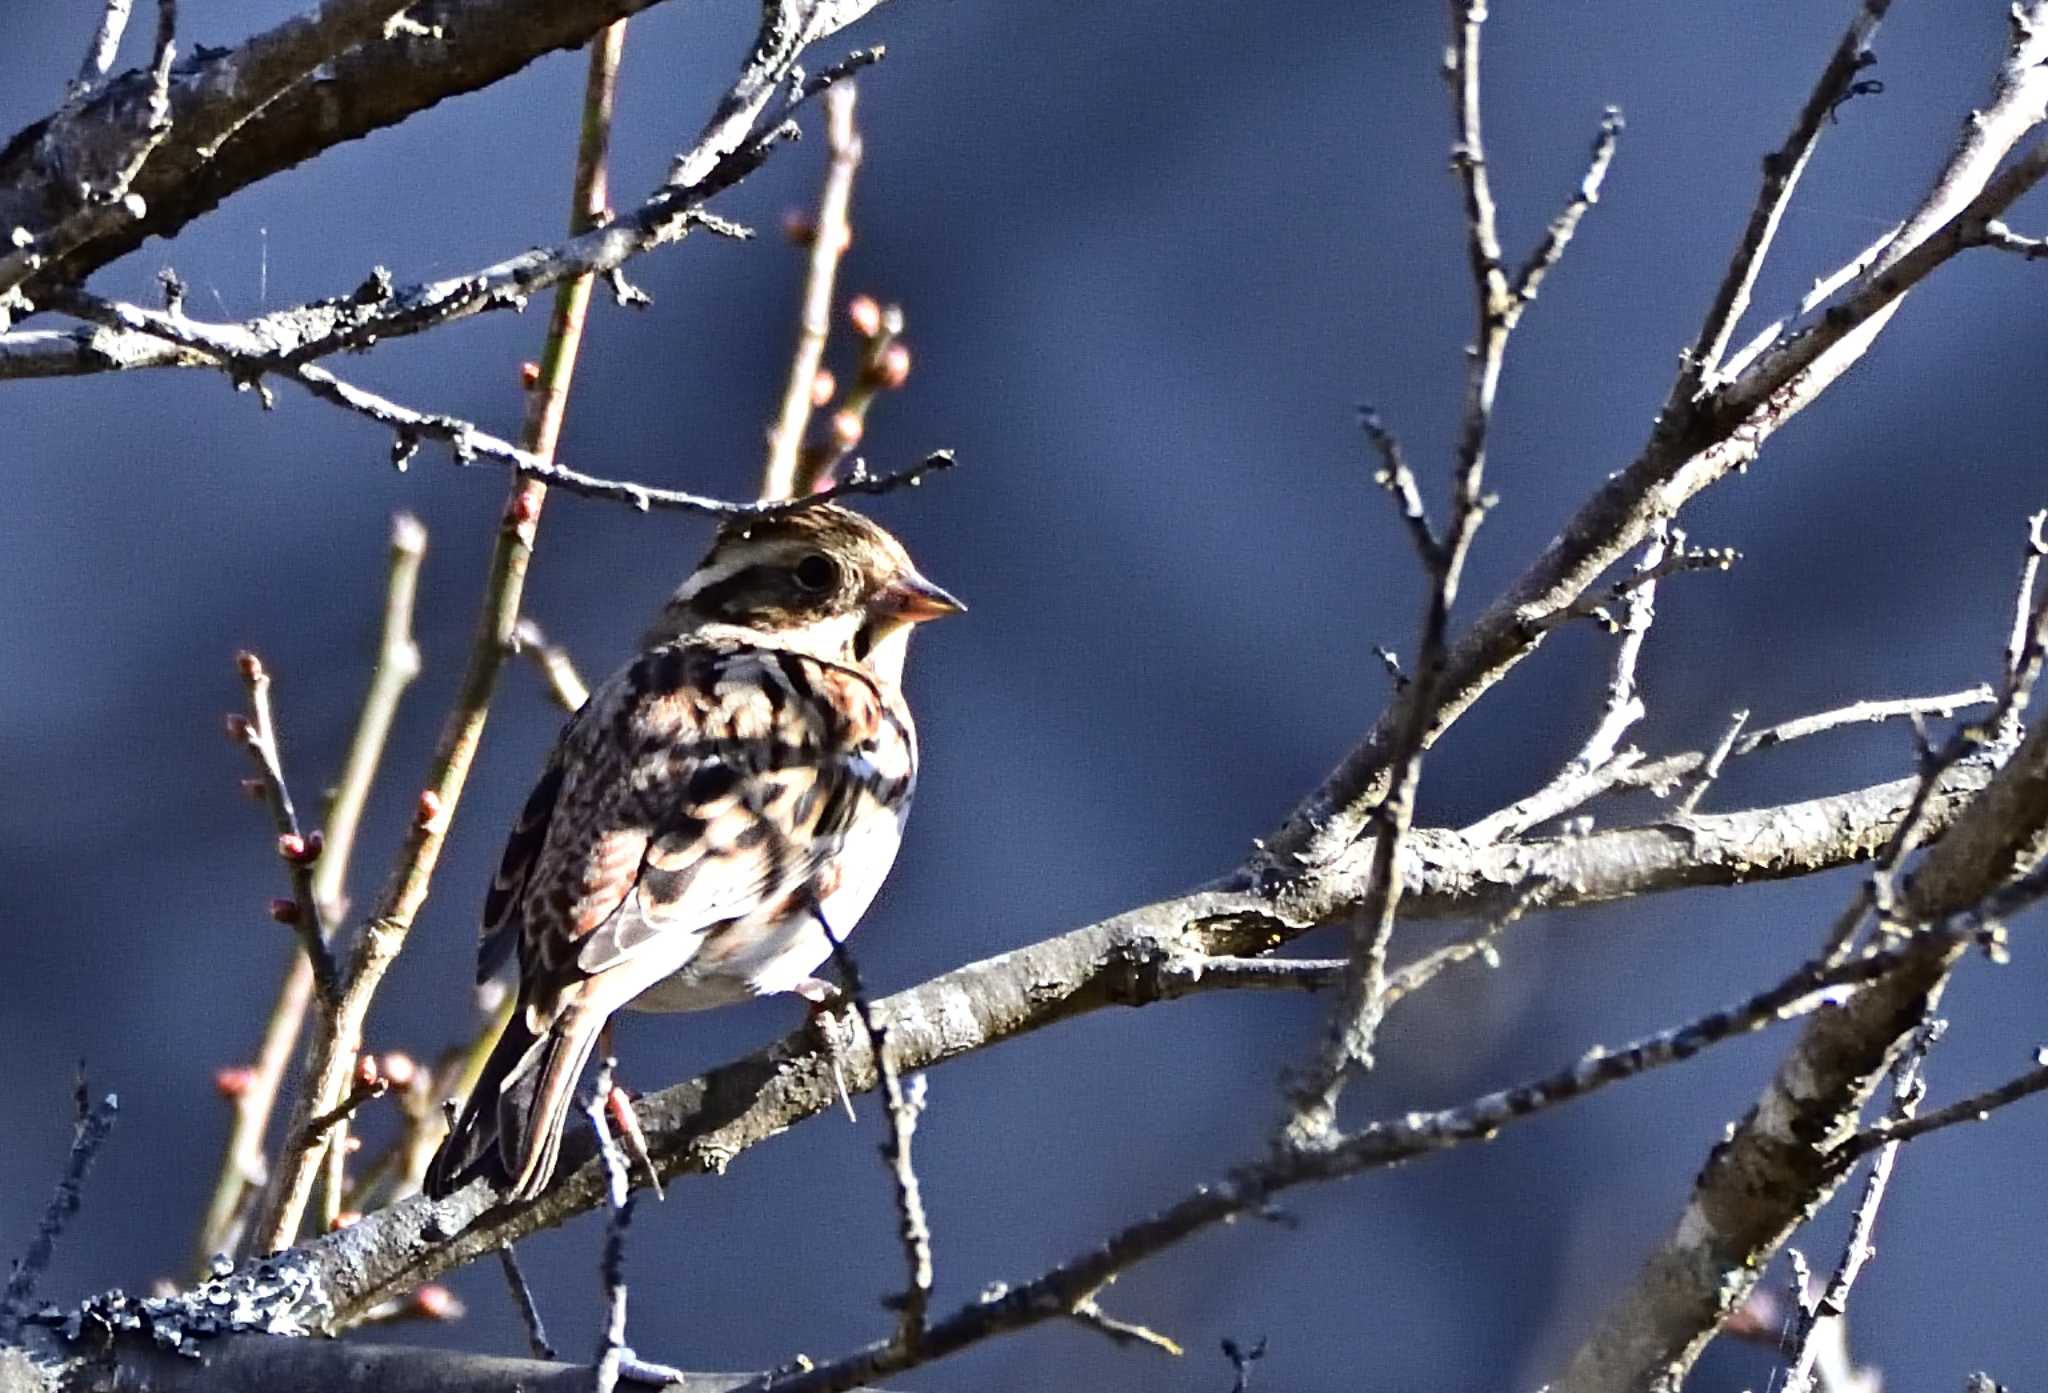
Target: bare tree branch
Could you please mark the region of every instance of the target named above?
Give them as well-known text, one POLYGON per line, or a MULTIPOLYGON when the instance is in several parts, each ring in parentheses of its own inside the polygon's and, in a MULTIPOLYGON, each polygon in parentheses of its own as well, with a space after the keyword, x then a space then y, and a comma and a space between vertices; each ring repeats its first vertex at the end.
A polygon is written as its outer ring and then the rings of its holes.
MULTIPOLYGON (((1824 1289, 1811 1299, 1801 1290, 1802 1309, 1796 1356, 1786 1384, 1787 1393, 1812 1393, 1816 1383, 1816 1368, 1831 1336, 1840 1340, 1849 1292, 1874 1251, 1872 1241, 1875 1225, 1897 1158, 1900 1143, 1896 1140, 1880 1147, 1851 1222, 1851 1233, 1835 1271, 1824 1289), (1823 1322, 1834 1321, 1833 1331, 1824 1331, 1823 1322)), ((1926 1054, 1947 1027, 1938 1019, 1925 1022, 1893 1068, 1891 1118, 1905 1122, 1912 1118, 1925 1094, 1923 1068, 1926 1054)))
POLYGON ((48 1268, 64 1227, 80 1207, 84 1182, 110 1131, 119 1107, 117 1095, 109 1093, 98 1104, 91 1104, 82 1065, 74 1086, 75 1115, 73 1134, 67 1164, 28 1251, 13 1263, 8 1282, 0 1294, 0 1341, 12 1340, 18 1332, 27 1305, 43 1272, 48 1268))
MULTIPOLYGON (((1984 242, 1984 227, 2048 170, 2048 145, 2037 147, 1997 172, 2003 159, 2037 122, 2048 95, 2048 5, 2035 0, 2018 10, 2012 44, 1995 86, 1993 103, 1966 122, 1964 138, 1918 206, 1874 259, 1861 287, 1807 334, 1780 339, 1733 381, 1664 415, 1642 452, 1579 509, 1537 561, 1477 618, 1446 654, 1439 702, 1424 744, 1433 743, 1466 709, 1537 646, 1553 616, 1571 607, 1607 569, 1638 544, 1656 519, 1671 517, 1699 492, 1753 462, 1769 437, 1819 396, 1867 350, 1910 288, 1963 248, 1984 242)), ((1399 707, 1391 708, 1267 844, 1260 873, 1281 876, 1335 856, 1358 837, 1391 784, 1402 720, 1399 707)))
MULTIPOLYGON (((1935 1004, 1963 950, 1955 938, 1923 931, 1906 941, 1906 959, 1839 1010, 1815 1018, 1782 1062, 1759 1103, 1710 1157, 1679 1222, 1579 1348, 1558 1386, 1561 1393, 1600 1393, 1624 1389, 1675 1390, 1704 1346, 1748 1294, 1773 1251, 1834 1192, 1848 1170, 1836 1154, 1841 1140, 1853 1134, 1862 1105, 1935 1004)), ((2036 729, 1930 849, 1894 911, 1901 927, 1940 923, 1962 914, 2039 861, 2048 831, 2048 728, 2036 729)))
MULTIPOLYGON (((202 324, 182 316, 66 290, 53 298, 66 309, 118 331, 147 335, 202 355, 240 382, 256 382, 268 373, 284 376, 319 397, 365 417, 394 432, 392 459, 403 467, 423 438, 446 443, 458 464, 482 460, 507 466, 523 479, 558 487, 580 496, 625 503, 640 511, 677 510, 724 518, 769 515, 852 495, 875 495, 917 485, 925 475, 952 467, 954 456, 941 450, 902 470, 845 480, 828 490, 793 499, 755 503, 731 502, 687 491, 592 475, 557 462, 552 454, 502 439, 460 418, 415 410, 350 384, 312 363, 285 363, 263 349, 243 326, 202 324)), ((0 336, 0 364, 5 362, 5 336, 0 336)))
MULTIPOLYGON (((455 95, 487 87, 554 50, 581 48, 606 25, 650 7, 656 0, 420 0, 410 5, 374 0, 390 14, 406 14, 407 24, 357 27, 373 4, 330 1, 312 18, 301 17, 179 70, 169 94, 173 135, 163 142, 134 181, 133 191, 147 203, 147 214, 70 251, 48 275, 72 284, 155 235, 168 237, 233 193, 335 146, 398 122, 455 95), (359 35, 292 73, 294 61, 336 36, 359 35)), ((82 171, 104 166, 133 140, 144 81, 131 76, 118 79, 74 116, 61 112, 26 129, 0 150, 0 227, 45 230, 71 211, 82 171)), ((800 17, 811 42, 824 38, 875 8, 882 0, 772 0, 764 6, 764 32, 786 12, 800 17)), ((767 72, 780 50, 751 53, 747 67, 767 72)), ((33 300, 47 287, 33 280, 26 288, 33 300)))
POLYGON ((1262 1208, 1273 1195, 1298 1184, 1335 1179, 1394 1165, 1417 1156, 1494 1136, 1504 1126, 1656 1068, 1690 1058, 1704 1048, 1814 1009, 1816 1001, 1899 970, 1913 951, 1902 948, 1848 964, 1809 963, 1777 985, 1740 1004, 1611 1052, 1597 1049, 1564 1070, 1453 1108, 1373 1123, 1313 1147, 1282 1147, 1201 1187, 1174 1204, 1113 1234, 1099 1245, 1026 1283, 998 1288, 933 1324, 918 1349, 906 1351, 893 1341, 879 1342, 833 1362, 781 1376, 766 1376, 748 1386, 752 1393, 840 1393, 872 1378, 916 1367, 999 1334, 1070 1314, 1117 1274, 1204 1228, 1262 1208))
MULTIPOLYGON (((401 698, 420 670, 421 658, 412 634, 412 619, 427 537, 422 524, 408 513, 393 519, 384 611, 372 675, 340 777, 327 802, 324 850, 313 868, 309 889, 323 924, 339 924, 347 912, 346 883, 360 821, 401 698)), ((235 1112, 221 1166, 195 1246, 195 1268, 203 1272, 215 1254, 235 1250, 248 1193, 266 1183, 268 1171, 263 1139, 314 992, 313 960, 301 951, 290 960, 254 1063, 230 1093, 235 1112)))
POLYGON ((831 323, 834 290, 839 263, 852 238, 850 211, 854 179, 863 153, 855 121, 856 86, 845 82, 827 92, 825 103, 828 164, 816 214, 790 374, 776 420, 769 432, 769 455, 760 496, 772 500, 796 495, 799 456, 814 404, 813 400, 831 323))
POLYGON ((1690 397, 1716 374, 1749 302, 1753 289, 1799 180, 1841 101, 1848 95, 1857 75, 1875 60, 1868 46, 1889 8, 1891 0, 1864 0, 1804 104, 1785 143, 1765 158, 1758 198, 1683 371, 1673 389, 1673 406, 1690 397))
MULTIPOLYGON (((1188 958, 1264 953, 1318 925, 1342 922, 1361 905, 1372 858, 1363 848, 1305 888, 1203 890, 1151 905, 948 973, 873 1004, 903 1070, 923 1070, 1068 1018, 1112 1006, 1139 1006, 1184 995, 1175 985, 1188 958)), ((1804 803, 1561 839, 1473 848, 1451 831, 1417 832, 1403 865, 1408 916, 1486 915, 1599 901, 1697 885, 1738 883, 1828 868, 1871 856, 1885 844, 1920 783, 1915 777, 1804 803)), ((335 1329, 358 1311, 601 1202, 587 1137, 570 1135, 557 1181, 531 1206, 500 1208, 482 1184, 437 1203, 405 1200, 272 1263, 272 1273, 310 1272, 304 1293, 282 1276, 306 1328, 335 1329)), ((775 1045, 640 1101, 639 1112, 662 1177, 722 1170, 740 1152, 836 1106, 838 1093, 829 1052, 808 1026, 775 1045)), ((1971 761, 1945 772, 1932 807, 1943 823, 1989 778, 1985 765, 1971 761)), ((862 1060, 851 1060, 850 1087, 874 1087, 862 1060)))

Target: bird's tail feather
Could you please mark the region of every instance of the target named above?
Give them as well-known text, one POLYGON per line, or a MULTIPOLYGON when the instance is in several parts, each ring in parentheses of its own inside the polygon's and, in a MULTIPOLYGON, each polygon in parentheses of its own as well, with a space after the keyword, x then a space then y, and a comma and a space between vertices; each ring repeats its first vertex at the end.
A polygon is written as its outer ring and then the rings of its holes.
POLYGON ((529 1028, 525 1009, 515 1010, 491 1053, 457 1121, 428 1168, 422 1187, 430 1197, 441 1198, 482 1174, 505 1189, 508 1200, 527 1201, 537 1196, 552 1176, 580 1077, 598 1040, 604 1017, 572 1005, 541 1035, 529 1028))

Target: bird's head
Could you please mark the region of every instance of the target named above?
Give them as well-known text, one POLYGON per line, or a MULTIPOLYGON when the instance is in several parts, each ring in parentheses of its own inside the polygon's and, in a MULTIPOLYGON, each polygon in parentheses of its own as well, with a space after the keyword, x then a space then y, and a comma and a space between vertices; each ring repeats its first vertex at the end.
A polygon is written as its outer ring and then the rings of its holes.
POLYGON ((722 526, 704 560, 669 600, 648 637, 654 642, 705 630, 739 630, 757 640, 867 667, 888 678, 899 679, 909 630, 918 623, 963 611, 965 606, 920 573, 899 541, 865 516, 832 504, 821 504, 768 518, 737 520, 722 526))

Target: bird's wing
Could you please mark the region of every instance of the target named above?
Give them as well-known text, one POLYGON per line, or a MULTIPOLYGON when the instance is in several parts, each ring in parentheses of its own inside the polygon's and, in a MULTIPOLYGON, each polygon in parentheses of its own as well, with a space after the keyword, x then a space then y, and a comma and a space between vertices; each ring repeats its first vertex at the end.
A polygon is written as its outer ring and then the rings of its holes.
POLYGON ((686 641, 651 650, 604 683, 567 729, 511 842, 492 899, 505 921, 518 920, 521 978, 530 1011, 548 1017, 577 985, 603 972, 612 1009, 685 965, 715 927, 810 892, 853 819, 872 798, 898 807, 908 795, 914 756, 906 723, 867 675, 800 655, 745 645, 686 641))

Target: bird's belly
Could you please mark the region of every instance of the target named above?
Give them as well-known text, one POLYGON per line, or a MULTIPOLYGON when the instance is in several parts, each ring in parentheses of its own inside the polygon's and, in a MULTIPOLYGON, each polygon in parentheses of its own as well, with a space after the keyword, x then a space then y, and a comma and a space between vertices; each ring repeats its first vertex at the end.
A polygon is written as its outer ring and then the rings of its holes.
MULTIPOLYGON (((690 961, 631 1001, 628 1009, 652 1012, 683 1012, 707 1009, 765 995, 787 993, 816 973, 832 957, 832 945, 816 915, 807 910, 771 920, 741 919, 712 928, 690 961)), ((822 877, 831 887, 817 899, 820 910, 836 935, 844 940, 872 903, 892 864, 900 839, 900 822, 897 816, 885 815, 859 820, 822 877)))

